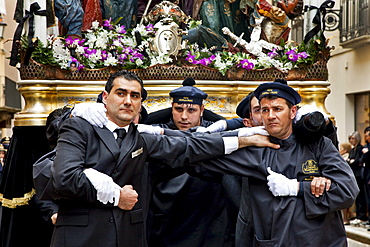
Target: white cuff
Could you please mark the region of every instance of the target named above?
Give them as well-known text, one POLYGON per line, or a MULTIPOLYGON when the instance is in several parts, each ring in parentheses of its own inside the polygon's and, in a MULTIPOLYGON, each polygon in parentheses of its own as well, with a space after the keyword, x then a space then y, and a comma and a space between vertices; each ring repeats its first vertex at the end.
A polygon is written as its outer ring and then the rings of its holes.
POLYGON ((224 141, 224 145, 225 149, 224 154, 229 154, 233 152, 234 151, 238 150, 239 144, 239 142, 238 137, 222 137, 223 141, 224 141))

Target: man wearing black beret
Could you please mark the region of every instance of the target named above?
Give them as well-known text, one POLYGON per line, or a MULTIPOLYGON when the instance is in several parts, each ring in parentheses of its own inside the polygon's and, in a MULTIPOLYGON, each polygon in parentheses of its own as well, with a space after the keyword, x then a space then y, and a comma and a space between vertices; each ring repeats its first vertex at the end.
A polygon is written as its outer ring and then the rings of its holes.
MULTIPOLYGON (((152 201, 150 207, 152 215, 151 219, 152 223, 148 228, 150 229, 149 246, 203 246, 222 247, 232 245, 235 240, 229 237, 229 216, 226 210, 226 197, 221 183, 222 175, 212 176, 206 175, 209 180, 204 180, 204 177, 200 178, 185 173, 176 177, 163 181, 154 187, 152 201)), ((175 89, 168 94, 172 97, 171 118, 167 123, 156 124, 164 129, 181 130, 187 130, 196 126, 202 126, 206 127, 214 123, 203 118, 204 110, 204 106, 203 101, 209 96, 205 92, 194 86, 195 82, 193 78, 188 78, 183 81, 183 86, 175 89)))
MULTIPOLYGON (((290 87, 276 82, 262 83, 253 93, 259 100, 263 122, 272 142, 280 145, 280 149, 276 150, 269 148, 248 147, 216 160, 200 162, 205 168, 218 172, 248 177, 248 182, 243 179, 242 186, 246 183, 250 188, 250 194, 255 235, 252 246, 347 246, 346 234, 343 224, 340 210, 352 205, 359 191, 352 171, 341 157, 333 144, 328 138, 324 137, 307 144, 298 142, 293 132, 293 121, 297 113, 297 105, 301 99, 298 93, 290 87), (316 196, 311 193, 311 180, 315 177, 327 177, 333 182, 320 196, 316 196)), ((242 192, 239 216, 244 214, 248 204, 246 196, 242 192)), ((237 237, 241 238, 245 231, 236 231, 237 237)), ((239 224, 247 224, 240 221, 239 224)))

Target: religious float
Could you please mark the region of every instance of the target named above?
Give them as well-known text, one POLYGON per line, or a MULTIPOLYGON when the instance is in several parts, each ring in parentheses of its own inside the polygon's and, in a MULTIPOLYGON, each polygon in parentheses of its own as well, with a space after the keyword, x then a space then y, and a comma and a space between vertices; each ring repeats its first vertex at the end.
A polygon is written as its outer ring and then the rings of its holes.
MULTIPOLYGON (((326 112, 325 99, 330 92, 328 78, 327 62, 330 56, 330 49, 320 28, 311 34, 307 34, 303 43, 299 44, 288 40, 290 19, 302 14, 302 1, 286 2, 279 2, 277 7, 263 1, 256 1, 249 13, 249 34, 235 34, 232 27, 222 27, 223 34, 218 33, 187 16, 174 2, 162 1, 146 13, 136 27, 126 30, 124 26, 109 19, 101 22, 95 21, 91 23, 91 27, 79 37, 75 35, 50 36, 45 43, 36 38, 26 36, 13 40, 13 53, 17 55, 16 59, 21 79, 18 83, 20 92, 25 100, 25 106, 21 112, 16 115, 15 126, 37 126, 44 125, 48 114, 55 109, 67 105, 71 106, 79 102, 94 102, 101 91, 110 73, 123 69, 132 70, 143 80, 149 95, 144 104, 150 112, 171 106, 168 92, 178 87, 186 77, 194 77, 198 87, 209 94, 205 107, 227 118, 235 117, 235 110, 239 101, 264 81, 272 81, 277 78, 283 78, 300 93, 303 99, 302 104, 311 104, 326 112)), ((319 16, 322 9, 316 9, 319 16)))
MULTIPOLYGON (((46 11, 55 11, 62 26, 69 27, 66 35, 46 36, 46 21, 38 17, 44 13, 36 2, 18 16, 19 24, 14 36, 10 64, 19 68, 21 80, 17 82, 19 91, 24 98, 25 104, 21 112, 16 115, 12 139, 0 185, 0 201, 2 205, 0 232, 4 246, 50 246, 50 242, 40 243, 51 229, 40 222, 39 212, 34 205, 35 191, 32 173, 34 161, 51 150, 46 135, 46 120, 50 112, 64 106, 72 106, 79 102, 95 102, 99 93, 103 91, 105 83, 111 72, 123 69, 135 71, 144 82, 148 95, 147 100, 143 103, 149 113, 170 106, 169 92, 181 86, 183 80, 192 76, 200 89, 208 93, 205 107, 227 118, 236 117, 235 110, 238 103, 261 83, 282 77, 301 94, 303 100, 301 104, 310 104, 326 112, 325 99, 330 92, 327 65, 331 49, 323 35, 325 8, 333 8, 334 2, 330 0, 325 1, 319 6, 308 6, 305 14, 310 25, 302 45, 288 40, 290 20, 303 14, 303 0, 280 0, 275 7, 264 0, 210 0, 204 1, 194 0, 193 10, 200 12, 201 22, 193 15, 194 20, 175 3, 157 0, 157 5, 145 11, 138 25, 135 16, 123 16, 129 21, 134 19, 135 26, 123 24, 116 18, 105 18, 95 21, 95 15, 84 15, 93 18, 89 24, 81 21, 81 9, 74 13, 74 6, 64 14, 71 14, 75 20, 63 15, 64 6, 54 1, 44 1, 56 5, 46 7, 46 11), (217 11, 223 10, 222 16, 214 16, 217 11)), ((77 1, 87 5, 86 10, 106 1, 95 0, 77 1)), ((112 8, 110 14, 122 12, 112 8)), ((125 0, 121 4, 127 4, 131 0, 125 0)))

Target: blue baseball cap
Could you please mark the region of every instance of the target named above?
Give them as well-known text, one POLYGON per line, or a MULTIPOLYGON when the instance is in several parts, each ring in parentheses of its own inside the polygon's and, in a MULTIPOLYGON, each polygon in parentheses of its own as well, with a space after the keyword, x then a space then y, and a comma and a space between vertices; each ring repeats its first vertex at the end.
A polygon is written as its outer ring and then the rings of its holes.
POLYGON ((260 84, 254 92, 255 96, 259 100, 266 96, 276 96, 280 98, 284 98, 285 99, 294 105, 296 105, 301 102, 301 96, 294 89, 287 85, 277 81, 273 82, 271 82, 260 84))
POLYGON ((170 97, 174 98, 173 99, 173 103, 186 104, 196 104, 201 105, 203 104, 203 100, 207 98, 208 97, 207 93, 206 93, 199 89, 193 86, 194 84, 195 86, 195 82, 193 78, 188 78, 183 81, 183 87, 182 87, 175 89, 169 93, 170 97))

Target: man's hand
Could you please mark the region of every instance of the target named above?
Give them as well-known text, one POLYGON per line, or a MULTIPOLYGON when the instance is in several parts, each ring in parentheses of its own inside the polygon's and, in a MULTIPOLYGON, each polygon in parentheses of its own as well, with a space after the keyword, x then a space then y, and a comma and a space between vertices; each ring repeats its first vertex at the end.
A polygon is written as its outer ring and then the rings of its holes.
POLYGON ((154 134, 158 135, 162 135, 164 131, 163 128, 162 128, 158 126, 154 126, 142 124, 138 124, 137 127, 138 132, 143 133, 154 134))
POLYGON ((311 192, 315 197, 319 197, 319 196, 323 195, 324 191, 328 191, 330 188, 331 184, 331 180, 324 177, 314 177, 311 183, 311 192))
POLYGON ((226 130, 227 126, 226 120, 220 120, 207 127, 203 127, 201 126, 196 129, 196 132, 211 132, 209 133, 220 132, 226 130))
POLYGON ((134 190, 132 185, 126 185, 121 189, 120 193, 120 197, 119 200, 118 207, 124 210, 131 210, 135 205, 138 201, 138 195, 136 191, 134 190))
POLYGON ((299 182, 295 179, 290 179, 285 176, 282 174, 272 171, 270 167, 268 167, 267 170, 270 175, 268 176, 267 177, 269 189, 275 197, 276 196, 297 196, 299 188, 299 182))
POLYGON ((319 112, 323 115, 326 122, 328 121, 329 117, 326 113, 313 106, 309 105, 305 105, 301 107, 298 110, 294 120, 294 123, 298 122, 301 118, 303 116, 310 113, 315 112, 319 112))
POLYGON ((83 118, 88 121, 91 125, 96 126, 102 128, 107 124, 108 120, 108 119, 106 115, 106 109, 104 104, 102 103, 80 103, 75 105, 71 113, 71 115, 75 117, 79 117, 83 118))
POLYGON ((86 176, 92 184, 96 190, 97 192, 97 200, 103 203, 103 204, 107 204, 108 202, 113 203, 114 203, 114 207, 118 205, 118 200, 120 196, 120 193, 121 187, 113 181, 113 179, 109 176, 92 168, 89 168, 84 170, 84 172, 86 176))
POLYGON ((239 143, 239 148, 241 148, 249 146, 266 147, 270 147, 276 149, 280 148, 280 145, 272 143, 270 141, 268 136, 258 135, 251 135, 253 136, 238 137, 239 143))
POLYGON ((260 126, 256 127, 248 127, 240 128, 238 131, 238 136, 244 136, 261 135, 267 136, 269 135, 267 131, 266 131, 264 126, 260 126))
POLYGON ((54 213, 51 217, 51 221, 54 226, 56 223, 57 218, 58 214, 59 213, 54 213))

